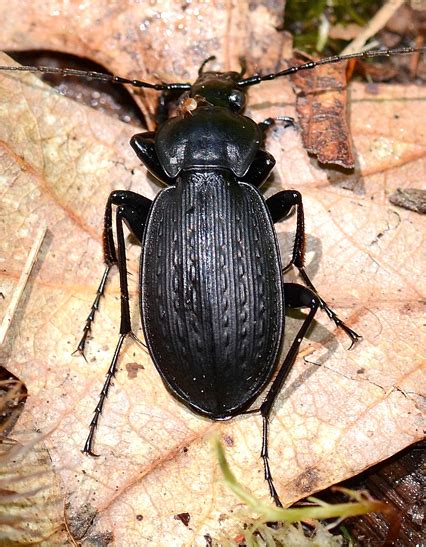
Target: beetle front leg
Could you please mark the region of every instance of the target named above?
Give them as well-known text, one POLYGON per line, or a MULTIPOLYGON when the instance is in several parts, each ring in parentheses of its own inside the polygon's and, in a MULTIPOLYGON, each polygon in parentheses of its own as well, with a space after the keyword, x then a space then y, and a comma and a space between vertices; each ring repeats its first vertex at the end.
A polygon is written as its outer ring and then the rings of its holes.
POLYGON ((295 127, 296 123, 293 117, 287 116, 281 116, 274 118, 270 117, 265 119, 264 121, 259 123, 259 126, 262 130, 264 134, 274 125, 279 121, 282 122, 285 128, 290 127, 295 127))
MULTIPOLYGON (((276 163, 275 158, 268 152, 260 148, 257 152, 247 172, 241 180, 249 183, 254 186, 259 187, 266 181, 276 163)), ((277 118, 268 118, 257 125, 262 130, 263 139, 265 139, 267 131, 278 121, 284 122, 285 127, 294 126, 295 124, 294 119, 290 117, 281 117, 277 118)))
POLYGON ((284 300, 287 308, 311 308, 296 336, 282 364, 278 367, 278 372, 260 408, 260 412, 263 420, 263 432, 261 456, 264 463, 265 478, 267 482, 272 496, 277 506, 282 507, 282 505, 274 485, 269 464, 268 443, 269 421, 270 416, 273 406, 289 373, 298 353, 302 341, 313 320, 318 308, 321 304, 320 299, 316 293, 301 285, 292 283, 284 283, 284 300))
POLYGON ((171 117, 171 112, 173 107, 176 107, 178 101, 182 94, 182 89, 176 89, 174 90, 165 90, 160 94, 155 115, 155 119, 157 126, 158 126, 167 120, 171 117))
POLYGON ((151 204, 150 200, 133 192, 125 191, 118 191, 111 194, 106 207, 104 241, 105 254, 112 261, 110 265, 117 264, 119 271, 120 282, 121 304, 120 336, 102 389, 89 428, 89 433, 82 452, 97 457, 93 450, 94 437, 98 423, 112 380, 115 375, 119 356, 124 340, 131 331, 131 327, 125 246, 123 227, 125 222, 140 242, 151 204), (112 228, 112 204, 119 205, 116 212, 116 222, 117 252, 115 251, 112 228))
POLYGON ((103 296, 106 284, 111 268, 117 264, 117 257, 114 243, 112 225, 112 205, 123 206, 123 210, 122 215, 127 225, 139 242, 141 242, 145 224, 152 201, 140 195, 130 191, 115 191, 110 194, 106 205, 104 219, 103 243, 104 259, 106 267, 97 291, 95 299, 92 305, 84 326, 82 337, 75 351, 84 356, 84 351, 88 335, 91 331, 91 327, 98 309, 101 298, 103 296))
POLYGON ((296 207, 296 232, 291 261, 283 270, 284 273, 293 265, 297 268, 303 280, 309 288, 317 294, 319 298, 321 308, 326 312, 330 319, 348 335, 351 341, 350 349, 362 337, 346 325, 319 295, 308 275, 304 267, 305 249, 305 235, 304 214, 302 198, 300 192, 293 190, 284 190, 274 195, 265 201, 270 212, 273 222, 276 223, 284 219, 289 213, 293 207, 296 207))
POLYGON ((173 185, 177 181, 173 178, 168 176, 164 170, 157 155, 155 147, 155 132, 145 132, 134 135, 131 139, 130 143, 136 154, 153 176, 154 176, 166 185, 173 185))

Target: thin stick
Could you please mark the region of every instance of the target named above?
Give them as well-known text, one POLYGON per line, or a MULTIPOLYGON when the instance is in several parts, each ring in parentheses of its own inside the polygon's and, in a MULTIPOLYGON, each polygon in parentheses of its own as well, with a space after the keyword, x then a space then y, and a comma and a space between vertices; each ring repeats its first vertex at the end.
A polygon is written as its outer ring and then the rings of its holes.
POLYGON ((32 269, 36 261, 37 256, 44 239, 48 227, 45 224, 37 233, 33 245, 25 263, 24 268, 21 274, 17 285, 0 327, 0 345, 2 345, 22 295, 29 278, 32 269))
POLYGON ((388 0, 380 9, 362 30, 358 35, 341 53, 341 55, 354 53, 362 49, 367 41, 384 27, 388 21, 400 7, 404 4, 404 0, 388 0))

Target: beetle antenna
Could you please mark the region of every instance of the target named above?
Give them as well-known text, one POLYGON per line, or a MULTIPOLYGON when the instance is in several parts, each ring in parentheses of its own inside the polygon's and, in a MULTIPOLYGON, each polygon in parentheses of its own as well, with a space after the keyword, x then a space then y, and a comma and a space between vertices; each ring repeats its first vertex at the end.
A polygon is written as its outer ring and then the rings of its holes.
POLYGON ((279 72, 262 75, 257 74, 245 79, 239 81, 237 86, 242 87, 259 84, 263 81, 272 80, 279 77, 290 75, 302 70, 312 69, 318 66, 328 64, 337 63, 356 58, 367 58, 408 54, 417 52, 422 53, 426 53, 426 47, 413 48, 408 47, 405 48, 373 50, 339 56, 331 56, 316 61, 312 61, 299 65, 292 66, 279 72))
POLYGON ((187 90, 192 86, 188 83, 168 83, 155 84, 134 79, 129 79, 118 76, 92 71, 86 71, 69 68, 64 68, 41 66, 8 66, 0 65, 0 70, 3 71, 26 72, 39 72, 49 74, 57 74, 66 77, 73 77, 84 78, 92 80, 98 80, 115 84, 128 84, 134 87, 141 88, 146 88, 153 89, 158 91, 187 90))

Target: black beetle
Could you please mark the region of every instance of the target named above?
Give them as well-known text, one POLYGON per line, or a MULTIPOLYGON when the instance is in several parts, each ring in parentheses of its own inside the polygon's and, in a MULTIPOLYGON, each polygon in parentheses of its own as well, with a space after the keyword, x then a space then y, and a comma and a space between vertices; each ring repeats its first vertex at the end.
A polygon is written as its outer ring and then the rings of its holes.
MULTIPOLYGON (((195 83, 154 84, 97 73, 41 67, 0 67, 0 70, 24 70, 59 73, 65 76, 82 76, 163 91, 160 116, 164 119, 155 132, 138 133, 130 140, 135 152, 152 174, 167 186, 153 201, 131 191, 115 191, 109 197, 105 211, 104 254, 107 265, 77 350, 82 353, 111 268, 118 264, 121 290, 121 319, 119 340, 94 415, 83 451, 92 455, 95 431, 116 368, 121 346, 131 330, 123 224, 124 222, 142 245, 140 284, 140 306, 145 339, 155 365, 169 391, 193 411, 214 420, 223 420, 252 411, 248 409, 277 372, 259 409, 263 419, 262 459, 271 495, 277 505, 281 505, 270 471, 268 457, 268 421, 276 398, 295 359, 301 343, 319 307, 323 308, 332 320, 350 336, 352 344, 360 337, 339 319, 318 295, 304 269, 304 217, 301 194, 294 190, 281 191, 265 201, 258 190, 273 168, 276 160, 264 149, 265 133, 277 121, 270 118, 259 124, 242 114, 246 103, 246 90, 248 86, 320 65, 352 58, 407 53, 419 50, 405 49, 373 51, 313 61, 272 74, 243 78, 243 72, 204 72, 204 62, 195 83), (297 212, 297 226, 292 258, 283 270, 273 224, 287 216, 294 206, 297 212), (284 308, 310 308, 282 363, 277 363, 284 332, 284 308), (283 282, 282 273, 294 264, 307 286, 283 282), (178 116, 167 118, 168 93, 181 93, 178 116), (114 243, 112 205, 116 206, 117 251, 114 243)), ((290 118, 278 118, 286 123, 293 123, 290 118)))

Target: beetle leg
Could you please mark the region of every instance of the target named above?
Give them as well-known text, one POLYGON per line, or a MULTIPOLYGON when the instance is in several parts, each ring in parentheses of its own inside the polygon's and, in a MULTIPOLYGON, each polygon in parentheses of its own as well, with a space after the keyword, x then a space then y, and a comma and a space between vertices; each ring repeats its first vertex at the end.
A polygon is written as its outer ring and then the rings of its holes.
MULTIPOLYGON (((248 182, 254 186, 259 187, 265 182, 274 166, 276 162, 275 158, 268 152, 262 149, 259 149, 248 171, 242 180, 248 182)), ((267 130, 277 123, 277 121, 284 121, 284 127, 295 126, 295 122, 293 118, 284 116, 283 117, 269 118, 258 124, 258 126, 261 130, 263 135, 263 139, 265 138, 267 130)))
POLYGON ((285 218, 295 205, 297 214, 296 221, 296 232, 292 257, 289 263, 283 270, 284 273, 293 265, 297 268, 301 277, 308 287, 318 295, 321 308, 326 312, 330 319, 348 335, 351 341, 350 350, 359 339, 363 338, 346 325, 318 294, 304 267, 305 243, 305 237, 304 214, 302 198, 300 192, 293 190, 284 190, 274 195, 265 201, 274 223, 278 222, 285 218))
POLYGON ((134 135, 129 142, 139 158, 144 164, 153 176, 154 176, 166 185, 172 185, 176 183, 175 179, 168 176, 162 167, 157 155, 155 148, 155 132, 145 132, 134 135))
POLYGON ((91 325, 94 320, 96 312, 99 308, 100 300, 104 293, 106 283, 110 273, 111 265, 107 265, 105 269, 100 283, 97 290, 95 299, 92 304, 89 314, 86 319, 85 324, 83 328, 83 334, 73 355, 78 352, 83 356, 87 362, 84 352, 87 338, 91 330, 91 325))
POLYGON ((167 92, 163 91, 160 95, 158 100, 158 104, 155 116, 157 126, 164 122, 164 121, 168 119, 168 104, 169 106, 168 96, 167 92))
POLYGON ((115 375, 120 351, 126 336, 131 333, 131 326, 127 277, 125 242, 123 227, 123 223, 128 224, 136 237, 140 240, 152 201, 131 191, 118 191, 111 194, 107 204, 105 230, 104 234, 106 254, 114 248, 111 220, 111 204, 119 204, 116 214, 117 253, 109 253, 113 257, 114 263, 118 266, 120 281, 121 307, 120 336, 102 389, 89 428, 89 433, 82 452, 97 457, 93 450, 94 437, 98 423, 112 380, 115 375), (139 220, 139 226, 136 225, 139 220))
POLYGON ((112 205, 123 206, 123 210, 122 215, 127 225, 136 238, 141 242, 145 223, 152 201, 140 195, 130 191, 113 191, 109 197, 106 206, 104 218, 103 244, 104 250, 104 259, 106 267, 97 291, 95 299, 92 305, 84 326, 82 337, 74 353, 79 352, 84 358, 84 351, 87 338, 91 330, 91 326, 93 322, 105 289, 106 283, 112 266, 117 265, 117 259, 113 237, 112 222, 112 205))
MULTIPOLYGON (((276 163, 275 158, 268 152, 262 149, 259 149, 256 154, 246 174, 241 180, 247 182, 256 187, 260 187, 265 182, 276 163)), ((284 121, 286 127, 295 125, 294 119, 290 117, 283 117, 281 118, 269 118, 258 124, 258 125, 261 130, 263 135, 263 139, 265 138, 267 130, 278 121, 284 121)))
POLYGON ((284 190, 272 196, 265 201, 271 215, 273 223, 279 222, 287 217, 291 211, 293 207, 296 207, 297 214, 295 239, 293 249, 293 255, 291 261, 284 269, 284 271, 288 270, 293 263, 298 269, 303 268, 305 251, 305 238, 304 215, 302 196, 300 192, 293 190, 284 190))
POLYGON ((155 118, 157 126, 167 120, 171 117, 171 112, 173 105, 176 106, 179 99, 182 95, 182 90, 179 89, 175 90, 166 90, 161 93, 159 97, 157 109, 156 108, 155 118))
POLYGON ((279 367, 278 372, 260 408, 260 412, 263 420, 263 431, 261 455, 264 465, 265 478, 268 484, 270 492, 277 506, 282 507, 282 505, 274 485, 269 464, 268 443, 269 421, 270 415, 275 401, 294 362, 300 347, 301 342, 305 336, 307 331, 312 323, 317 310, 321 303, 318 295, 309 289, 301 285, 292 283, 284 283, 284 299, 286 307, 295 308, 300 308, 304 307, 311 308, 296 336, 283 362, 279 367))
MULTIPOLYGON (((142 243, 143 235, 146 222, 153 201, 133 191, 123 190, 119 190, 111 193, 108 200, 107 206, 109 215, 113 214, 111 205, 117 205, 120 209, 120 213, 128 228, 140 244, 142 243)), ((112 234, 111 221, 104 228, 104 234, 108 233, 108 247, 105 252, 109 253, 111 249, 114 249, 114 243, 112 234)))
POLYGON ((274 125, 275 125, 277 121, 279 121, 283 122, 284 127, 296 127, 296 123, 293 117, 287 116, 281 116, 274 118, 270 117, 265 119, 264 121, 258 124, 264 134, 274 125))

